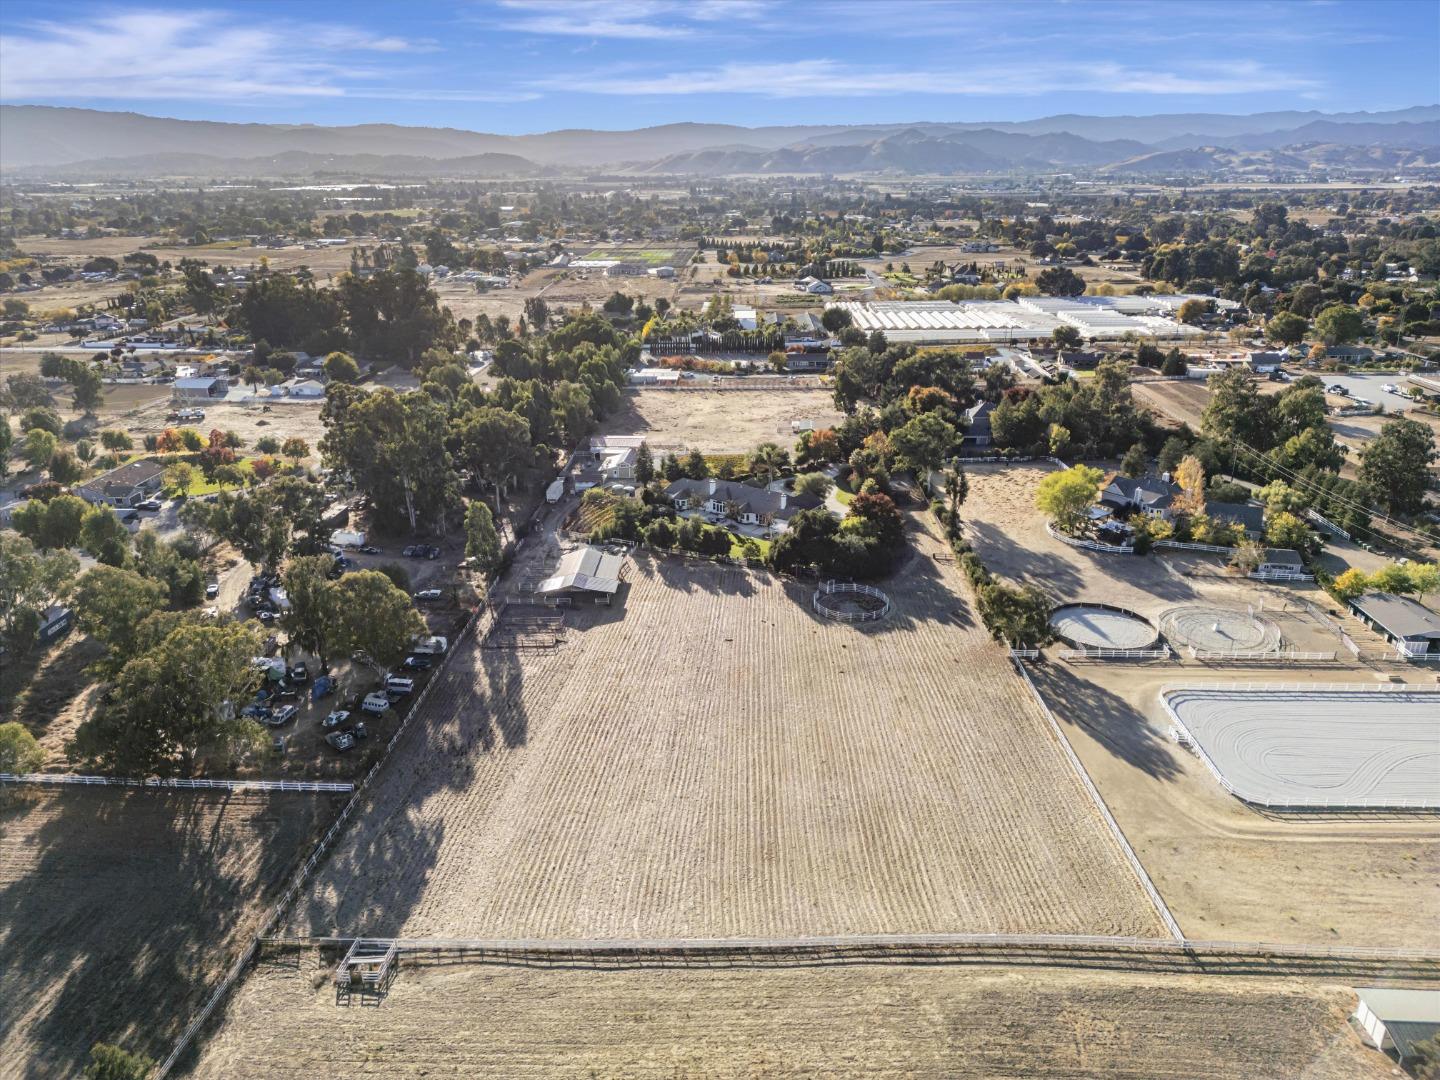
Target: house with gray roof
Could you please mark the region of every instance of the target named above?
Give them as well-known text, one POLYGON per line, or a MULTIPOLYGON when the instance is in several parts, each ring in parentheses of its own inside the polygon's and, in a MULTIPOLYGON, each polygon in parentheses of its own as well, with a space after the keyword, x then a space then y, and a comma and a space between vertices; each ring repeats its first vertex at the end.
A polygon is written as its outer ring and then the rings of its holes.
POLYGON ((688 515, 698 513, 729 519, 741 524, 767 527, 782 531, 787 528, 789 519, 800 510, 821 508, 824 501, 810 494, 794 494, 783 490, 775 491, 736 482, 711 479, 679 479, 668 486, 665 493, 679 512, 688 515))
POLYGON ((1203 512, 1213 522, 1237 525, 1243 530, 1247 538, 1258 539, 1264 533, 1264 507, 1254 503, 1239 504, 1214 502, 1207 502, 1203 512))
POLYGON ((1131 478, 1118 473, 1113 473, 1104 480, 1099 495, 1099 503, 1114 510, 1138 510, 1147 514, 1168 520, 1172 515, 1171 509, 1174 499, 1180 492, 1179 486, 1167 478, 1150 474, 1137 478, 1131 478))
POLYGON ((89 503, 124 508, 134 507, 159 491, 162 485, 164 465, 155 459, 145 459, 128 463, 94 478, 76 489, 76 494, 89 503))
POLYGON ((1352 1017, 1370 1043, 1383 1052, 1394 1052, 1400 1065, 1404 1066, 1414 1059, 1416 1044, 1440 1036, 1440 991, 1398 987, 1361 987, 1356 990, 1358 1003, 1352 1017))

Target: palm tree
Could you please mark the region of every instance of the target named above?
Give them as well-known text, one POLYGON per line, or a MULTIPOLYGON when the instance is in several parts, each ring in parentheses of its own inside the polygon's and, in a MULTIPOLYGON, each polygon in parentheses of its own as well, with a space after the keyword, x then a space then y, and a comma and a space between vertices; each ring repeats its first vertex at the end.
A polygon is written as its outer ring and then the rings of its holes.
POLYGON ((789 453, 772 441, 758 445, 751 455, 750 464, 751 471, 765 477, 767 485, 773 482, 781 469, 789 465, 789 453))

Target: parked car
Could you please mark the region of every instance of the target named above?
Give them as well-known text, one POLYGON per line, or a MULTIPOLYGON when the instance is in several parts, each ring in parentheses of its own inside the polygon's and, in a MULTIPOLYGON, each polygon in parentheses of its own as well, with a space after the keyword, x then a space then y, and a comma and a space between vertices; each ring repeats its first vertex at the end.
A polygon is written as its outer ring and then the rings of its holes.
POLYGON ((300 694, 299 689, 294 685, 288 682, 282 682, 276 690, 274 695, 277 699, 286 700, 295 700, 299 698, 300 694))
POLYGON ((412 646, 412 653, 418 655, 424 655, 437 656, 442 655, 448 650, 448 639, 442 636, 428 636, 416 640, 412 646))
POLYGON ((432 666, 432 661, 429 656, 419 655, 412 655, 407 657, 400 666, 403 670, 412 671, 424 671, 429 670, 432 666))
POLYGON ((404 548, 402 554, 407 557, 422 558, 433 560, 439 556, 441 550, 437 547, 432 545, 411 545, 404 548))
POLYGON ((384 693, 378 692, 372 692, 363 699, 360 707, 364 711, 376 714, 381 714, 387 711, 391 706, 390 698, 384 693))
POLYGON ((443 594, 443 590, 436 588, 430 588, 417 591, 414 594, 414 599, 423 602, 436 601, 440 600, 443 594))
POLYGON ((386 678, 384 688, 387 693, 404 696, 412 693, 414 689, 414 679, 393 675, 386 678))
POLYGON ((159 499, 151 498, 143 501, 137 505, 137 509, 152 512, 159 512, 162 508, 162 503, 159 499))
POLYGON ((382 550, 375 546, 371 545, 362 545, 358 550, 362 553, 369 555, 379 555, 383 553, 382 550))
POLYGON ((1326 388, 1327 392, 1339 396, 1348 396, 1348 391, 1342 384, 1332 384, 1326 388))
POLYGON ((298 714, 298 707, 294 705, 285 705, 274 711, 266 721, 270 726, 281 726, 295 719, 298 714))
POLYGON ((213 599, 217 597, 220 587, 218 582, 210 582, 206 584, 205 595, 207 599, 213 599))
POLYGON ((1400 394, 1401 392, 1398 386, 1394 384, 1383 384, 1382 389, 1385 393, 1396 394, 1400 394))
POLYGON ((302 661, 292 665, 289 671, 289 677, 291 681, 297 684, 305 684, 309 679, 308 665, 302 661))
POLYGON ((321 721, 322 728, 331 729, 338 727, 348 721, 350 715, 348 711, 340 710, 330 712, 321 721))
POLYGON ((327 675, 316 679, 311 689, 311 701, 318 701, 334 693, 335 689, 335 680, 327 675))
POLYGON ((342 752, 349 750, 355 745, 355 736, 349 731, 334 731, 325 736, 326 742, 336 750, 342 752))

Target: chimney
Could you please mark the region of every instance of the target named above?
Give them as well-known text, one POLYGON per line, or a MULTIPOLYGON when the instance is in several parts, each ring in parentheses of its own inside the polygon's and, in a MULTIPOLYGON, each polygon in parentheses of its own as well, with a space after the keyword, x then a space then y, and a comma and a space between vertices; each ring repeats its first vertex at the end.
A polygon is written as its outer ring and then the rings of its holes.
POLYGON ((788 500, 788 494, 783 488, 780 492, 780 509, 783 510, 786 508, 788 500))
POLYGON ((708 493, 713 496, 717 490, 718 482, 717 478, 711 477, 708 482, 708 493))

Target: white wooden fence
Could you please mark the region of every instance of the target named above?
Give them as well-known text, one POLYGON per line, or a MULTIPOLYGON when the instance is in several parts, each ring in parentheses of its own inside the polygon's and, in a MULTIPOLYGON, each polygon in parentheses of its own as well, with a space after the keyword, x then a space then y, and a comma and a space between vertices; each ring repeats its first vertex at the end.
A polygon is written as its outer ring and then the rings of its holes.
POLYGON ((1133 546, 1110 545, 1096 541, 1073 538, 1055 529, 1052 524, 1046 523, 1047 532, 1054 538, 1072 547, 1109 554, 1119 554, 1132 555, 1136 553, 1133 546))
POLYGON ((1247 577, 1254 580, 1269 582, 1310 582, 1314 580, 1313 574, 1299 572, 1257 572, 1248 573, 1247 577))
POLYGON ((880 590, 867 585, 829 580, 821 583, 812 597, 812 606, 817 613, 829 619, 847 623, 873 621, 883 618, 889 613, 891 606, 888 596, 880 590), (839 611, 823 604, 822 597, 831 595, 860 595, 881 601, 878 608, 862 611, 839 611))
POLYGON ((0 784, 29 784, 47 786, 77 785, 86 786, 109 786, 155 790, 221 790, 233 793, 246 792, 329 793, 346 794, 354 791, 354 784, 346 782, 275 780, 238 780, 123 778, 87 775, 34 773, 24 774, 0 773, 0 784))
POLYGON ((1336 651, 1264 650, 1239 650, 1235 651, 1213 650, 1200 650, 1190 645, 1187 650, 1192 659, 1209 662, 1255 663, 1273 663, 1334 662, 1337 657, 1336 651))
POLYGON ((1060 659, 1068 661, 1117 660, 1141 660, 1170 659, 1172 654, 1168 646, 1163 645, 1158 649, 1066 649, 1059 652, 1060 659))
POLYGON ((1181 550, 1217 554, 1232 555, 1235 549, 1231 547, 1189 542, 1182 542, 1170 540, 1156 540, 1152 546, 1157 549, 1181 550))
POLYGON ((1312 509, 1307 509, 1305 513, 1306 518, 1332 534, 1348 540, 1352 538, 1344 529, 1312 509))

